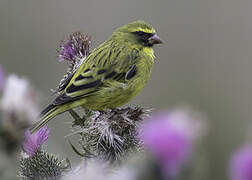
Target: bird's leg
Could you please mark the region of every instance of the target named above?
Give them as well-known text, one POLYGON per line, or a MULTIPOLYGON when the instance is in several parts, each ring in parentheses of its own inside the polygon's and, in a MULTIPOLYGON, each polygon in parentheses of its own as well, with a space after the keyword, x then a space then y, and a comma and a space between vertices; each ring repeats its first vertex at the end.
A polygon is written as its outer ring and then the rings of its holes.
POLYGON ((80 106, 83 108, 84 114, 82 118, 84 122, 85 120, 86 119, 93 115, 94 113, 94 111, 88 109, 83 106, 80 106))
POLYGON ((81 106, 85 114, 86 114, 86 110, 88 110, 83 106, 81 106))
POLYGON ((88 118, 93 115, 93 111, 91 110, 86 109, 85 112, 85 116, 88 118))
POLYGON ((93 111, 89 110, 83 106, 81 106, 84 112, 84 114, 83 119, 85 117, 86 118, 92 115, 92 112, 93 111))
POLYGON ((71 109, 68 111, 70 114, 74 119, 73 126, 79 126, 83 127, 84 125, 84 118, 82 118, 79 116, 77 112, 72 109, 71 109))

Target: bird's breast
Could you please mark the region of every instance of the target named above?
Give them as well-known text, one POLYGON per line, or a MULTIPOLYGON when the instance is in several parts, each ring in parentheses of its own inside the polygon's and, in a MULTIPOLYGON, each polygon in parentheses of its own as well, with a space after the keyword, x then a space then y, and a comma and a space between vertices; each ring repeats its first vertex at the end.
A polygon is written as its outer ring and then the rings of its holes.
POLYGON ((150 48, 147 49, 140 52, 140 56, 135 68, 135 76, 129 84, 129 88, 133 89, 137 93, 141 90, 149 79, 151 74, 152 69, 154 61, 154 57, 153 50, 150 48))

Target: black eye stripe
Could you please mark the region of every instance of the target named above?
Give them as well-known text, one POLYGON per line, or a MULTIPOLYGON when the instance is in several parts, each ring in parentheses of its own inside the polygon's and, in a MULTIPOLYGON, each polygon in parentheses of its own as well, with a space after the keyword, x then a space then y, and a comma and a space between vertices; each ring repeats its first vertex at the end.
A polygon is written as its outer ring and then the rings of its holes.
POLYGON ((132 32, 141 38, 142 39, 147 39, 153 36, 155 34, 153 33, 148 33, 141 31, 135 31, 137 32, 132 32))
POLYGON ((142 45, 150 47, 154 45, 150 43, 149 40, 151 37, 155 35, 155 33, 149 33, 142 31, 136 31, 132 33, 139 39, 142 44, 142 45))

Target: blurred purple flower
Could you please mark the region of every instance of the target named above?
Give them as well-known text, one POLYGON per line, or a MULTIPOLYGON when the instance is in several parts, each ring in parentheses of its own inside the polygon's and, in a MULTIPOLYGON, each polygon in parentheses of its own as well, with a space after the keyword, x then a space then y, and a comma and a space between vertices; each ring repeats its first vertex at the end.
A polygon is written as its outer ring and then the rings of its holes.
POLYGON ((30 157, 34 156, 37 151, 38 151, 42 144, 43 144, 47 141, 49 133, 49 131, 46 126, 43 126, 41 129, 33 134, 31 134, 29 130, 26 130, 25 135, 25 140, 22 147, 23 147, 23 149, 30 157))
POLYGON ((3 86, 4 76, 3 71, 1 65, 0 68, 0 90, 1 90, 3 86))
POLYGON ((152 117, 149 122, 143 125, 143 128, 141 133, 141 137, 146 147, 154 157, 158 161, 161 166, 164 176, 169 177, 175 177, 179 172, 183 166, 192 155, 193 141, 197 132, 195 132, 195 127, 199 127, 197 123, 193 122, 196 119, 190 119, 189 114, 184 111, 174 111, 169 113, 164 113, 158 114, 152 117))
POLYGON ((59 61, 63 61, 65 60, 69 61, 73 63, 77 63, 75 62, 78 61, 78 59, 82 59, 86 57, 89 53, 89 49, 91 41, 90 40, 90 36, 84 34, 80 32, 77 32, 70 34, 68 38, 64 41, 61 42, 59 53, 59 61))
POLYGON ((244 146, 234 153, 231 159, 230 164, 229 175, 231 180, 252 180, 252 147, 251 145, 249 146, 244 146))

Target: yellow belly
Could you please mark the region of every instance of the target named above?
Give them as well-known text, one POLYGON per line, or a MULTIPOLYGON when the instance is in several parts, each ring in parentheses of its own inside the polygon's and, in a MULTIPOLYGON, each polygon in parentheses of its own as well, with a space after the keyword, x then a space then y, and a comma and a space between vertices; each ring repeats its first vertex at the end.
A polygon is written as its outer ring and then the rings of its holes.
POLYGON ((121 84, 123 83, 117 84, 112 84, 114 85, 108 88, 102 88, 98 91, 92 96, 88 97, 86 97, 86 101, 84 105, 83 106, 88 109, 96 110, 100 110, 113 109, 121 106, 127 103, 133 98, 141 91, 144 86, 145 83, 144 83, 137 80, 133 81, 129 84, 121 84))

